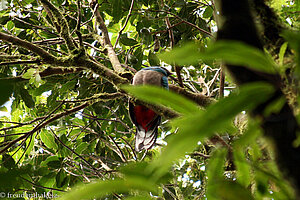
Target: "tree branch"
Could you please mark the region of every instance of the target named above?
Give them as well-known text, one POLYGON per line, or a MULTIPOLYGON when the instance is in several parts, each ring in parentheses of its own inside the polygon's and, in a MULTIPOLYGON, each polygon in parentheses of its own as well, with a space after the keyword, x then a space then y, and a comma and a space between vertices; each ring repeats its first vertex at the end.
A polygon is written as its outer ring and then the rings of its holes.
POLYGON ((59 113, 52 116, 50 115, 56 111, 58 107, 55 109, 46 117, 36 126, 30 131, 26 133, 24 133, 24 135, 14 140, 9 142, 9 144, 4 147, 4 148, 0 150, 0 154, 2 154, 5 152, 12 146, 18 142, 22 140, 27 138, 30 135, 43 128, 50 123, 64 116, 70 115, 70 114, 78 111, 90 105, 88 102, 85 102, 85 103, 71 109, 67 110, 64 112, 59 113), (48 117, 49 118, 49 119, 47 120, 48 117), (50 118, 49 117, 51 116, 51 118, 50 118))
POLYGON ((178 94, 182 95, 187 98, 193 101, 198 104, 198 105, 202 107, 206 107, 215 101, 214 99, 206 96, 199 93, 194 93, 186 90, 180 87, 170 84, 169 87, 170 90, 178 94))
POLYGON ((48 15, 54 24, 55 24, 57 31, 63 39, 64 39, 69 50, 71 52, 76 49, 77 49, 72 37, 71 38, 70 31, 67 20, 65 18, 55 6, 47 0, 40 0, 48 15))
POLYGON ((20 39, 17 37, 11 35, 5 34, 7 33, 0 32, 0 39, 4 41, 12 43, 16 45, 24 48, 27 49, 40 56, 43 60, 44 61, 48 63, 52 63, 57 59, 52 55, 48 53, 48 52, 37 46, 27 41, 20 39))
POLYGON ((115 49, 117 45, 119 40, 122 33, 126 27, 128 23, 129 19, 131 15, 134 3, 134 0, 132 0, 131 3, 128 15, 127 16, 125 22, 123 26, 119 32, 118 36, 115 43, 114 48, 115 49))
POLYGON ((16 61, 6 62, 2 62, 1 61, 0 66, 4 65, 8 65, 23 64, 27 64, 40 63, 40 60, 38 59, 36 60, 24 60, 16 61))
POLYGON ((90 5, 93 6, 97 6, 92 8, 94 11, 94 15, 96 16, 96 20, 102 33, 102 36, 97 36, 99 35, 94 34, 94 38, 98 40, 104 48, 106 48, 108 52, 108 56, 113 67, 114 71, 115 71, 119 74, 124 72, 124 70, 121 65, 119 60, 110 41, 108 31, 103 19, 100 14, 99 10, 98 9, 98 4, 94 3, 97 1, 91 1, 90 5))
POLYGON ((171 12, 164 10, 150 10, 149 8, 150 11, 155 12, 164 12, 173 16, 181 21, 181 22, 186 24, 195 28, 201 32, 204 33, 213 38, 214 36, 209 32, 201 28, 194 24, 183 19, 177 15, 171 12))
MULTIPOLYGON (((171 24, 169 19, 166 15, 165 20, 167 27, 169 35, 171 49, 173 49, 175 45, 175 41, 173 31, 170 27, 171 27, 171 24)), ((182 81, 181 72, 180 74, 181 68, 181 67, 176 65, 176 63, 174 66, 176 74, 178 81, 179 86, 183 88, 184 86, 182 81)), ((164 4, 164 0, 161 0, 162 7, 166 6, 164 4)))
MULTIPOLYGON (((64 68, 52 67, 48 67, 43 71, 38 74, 42 77, 40 78, 44 78, 57 75, 62 75, 66 74, 77 73, 85 69, 83 68, 74 68, 76 67, 70 68, 64 68)), ((28 81, 28 79, 26 79, 22 78, 22 75, 19 76, 11 77, 0 78, 0 80, 5 81, 3 80, 16 83, 17 82, 28 81)), ((1 62, 0 65, 2 64, 1 62)))
POLYGON ((67 149, 77 156, 82 160, 90 167, 93 169, 94 173, 95 173, 100 177, 104 175, 101 175, 98 171, 98 169, 97 169, 90 163, 80 155, 77 153, 72 149, 62 142, 52 129, 50 128, 51 131, 56 140, 60 142, 58 143, 60 143, 67 149))

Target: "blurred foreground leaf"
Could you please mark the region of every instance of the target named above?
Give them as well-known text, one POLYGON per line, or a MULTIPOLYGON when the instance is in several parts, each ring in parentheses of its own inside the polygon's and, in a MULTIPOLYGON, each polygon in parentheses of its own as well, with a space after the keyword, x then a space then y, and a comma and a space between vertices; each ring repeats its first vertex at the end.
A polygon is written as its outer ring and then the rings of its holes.
POLYGON ((197 64, 201 60, 208 60, 221 59, 229 64, 236 65, 246 66, 253 69, 264 72, 271 73, 276 73, 276 66, 274 62, 268 56, 258 49, 244 43, 235 41, 220 40, 210 45, 205 52, 200 51, 201 48, 195 43, 187 43, 182 47, 176 48, 169 52, 162 53, 159 58, 164 61, 171 64, 174 62, 180 65, 186 65, 197 64))

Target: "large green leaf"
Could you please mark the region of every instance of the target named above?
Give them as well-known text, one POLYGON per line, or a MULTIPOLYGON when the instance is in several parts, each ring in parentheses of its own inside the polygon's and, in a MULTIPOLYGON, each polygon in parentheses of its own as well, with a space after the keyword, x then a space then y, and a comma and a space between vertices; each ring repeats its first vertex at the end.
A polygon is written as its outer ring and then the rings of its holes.
POLYGON ((0 99, 0 106, 4 104, 5 102, 9 100, 9 98, 13 92, 13 85, 10 83, 4 81, 0 81, 0 94, 1 92, 0 99))
POLYGON ((65 200, 82 199, 87 199, 101 197, 111 193, 121 192, 127 192, 133 190, 139 190, 152 192, 156 192, 156 190, 157 186, 147 179, 138 177, 133 177, 135 178, 128 178, 124 180, 119 179, 113 180, 102 181, 100 180, 96 182, 90 183, 86 185, 82 185, 74 189, 70 192, 60 198, 61 199, 65 200))
POLYGON ((284 38, 288 41, 288 45, 293 49, 295 54, 297 65, 296 72, 300 78, 300 31, 296 32, 286 31, 283 34, 284 38))
POLYGON ((127 91, 131 93, 136 97, 146 102, 152 103, 155 104, 161 104, 170 108, 182 114, 188 115, 197 112, 199 109, 197 105, 193 102, 173 92, 158 87, 146 85, 144 86, 123 86, 122 88, 127 91))
POLYGON ((33 108, 35 107, 35 103, 32 97, 29 93, 28 90, 22 87, 19 87, 19 90, 21 97, 23 100, 25 104, 28 108, 33 108))
POLYGON ((244 110, 250 110, 270 97, 274 90, 272 86, 266 83, 259 82, 245 85, 241 87, 239 92, 231 94, 231 95, 208 107, 206 111, 199 111, 193 115, 189 115, 176 119, 172 123, 174 127, 179 127, 179 133, 170 138, 168 145, 162 153, 162 154, 153 165, 156 170, 157 176, 159 177, 165 173, 176 159, 182 157, 185 153, 190 152, 197 146, 197 142, 202 140, 207 137, 211 136, 215 133, 223 130, 230 125, 232 118, 244 110))
POLYGON ((250 200, 254 198, 251 195, 250 191, 249 191, 241 185, 237 183, 232 181, 224 180, 224 171, 227 152, 225 149, 219 149, 221 150, 216 150, 213 154, 211 159, 209 161, 207 173, 208 178, 207 193, 207 198, 210 199, 216 199, 235 200, 239 200, 241 199, 250 200))
POLYGON ((204 52, 200 51, 200 46, 194 43, 188 43, 182 47, 176 48, 172 51, 163 53, 159 56, 161 60, 171 64, 174 62, 180 65, 184 65, 197 64, 201 60, 206 60, 221 59, 228 64, 245 66, 259 71, 270 73, 276 73, 276 66, 274 62, 268 56, 258 49, 249 45, 236 41, 228 41, 224 40, 222 41, 218 41, 210 45, 208 49, 204 52))
POLYGON ((45 130, 42 130, 40 134, 40 137, 43 142, 48 148, 53 149, 57 149, 58 147, 56 143, 55 142, 54 136, 49 132, 45 130))
POLYGON ((212 197, 208 199, 213 199, 232 200, 242 200, 240 199, 247 200, 252 200, 254 199, 251 194, 251 192, 239 184, 235 182, 226 180, 222 181, 220 181, 215 183, 210 189, 213 191, 214 191, 213 196, 209 196, 212 197))
POLYGON ((139 43, 135 40, 131 38, 128 38, 126 34, 122 34, 120 37, 120 41, 123 45, 128 46, 132 46, 137 44, 139 43))
POLYGON ((160 64, 160 62, 156 54, 155 54, 151 51, 150 50, 148 57, 149 64, 152 66, 159 66, 160 64))

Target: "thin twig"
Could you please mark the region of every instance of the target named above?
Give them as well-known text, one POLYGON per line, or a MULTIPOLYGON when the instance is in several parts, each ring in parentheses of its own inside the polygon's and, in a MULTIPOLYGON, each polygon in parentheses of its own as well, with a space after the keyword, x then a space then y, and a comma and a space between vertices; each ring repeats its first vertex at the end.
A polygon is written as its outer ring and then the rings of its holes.
POLYGON ((36 187, 46 189, 54 190, 55 191, 66 192, 66 191, 54 188, 47 187, 39 185, 36 184, 20 176, 20 178, 26 181, 36 187))
POLYGON ((119 152, 119 154, 118 154, 122 160, 123 162, 127 162, 127 159, 126 159, 124 154, 122 150, 120 148, 116 142, 112 137, 108 135, 109 138, 114 144, 117 148, 119 152))
POLYGON ((8 65, 23 64, 29 64, 40 63, 40 60, 38 59, 36 60, 24 60, 16 61, 8 62, 4 62, 0 63, 0 66, 4 65, 8 65))
POLYGON ((179 25, 185 22, 181 21, 177 23, 173 25, 172 25, 166 29, 164 30, 152 32, 149 34, 156 35, 161 33, 170 32, 168 31, 179 25))
MULTIPOLYGON (((29 147, 31 142, 32 142, 33 136, 34 135, 30 135, 30 140, 27 146, 26 146, 24 151, 17 162, 16 164, 17 166, 25 154, 29 147)), ((23 140, 22 144, 24 142, 25 143, 28 138, 24 139, 26 140, 23 140)), ((21 147, 23 144, 20 145, 20 146, 21 147)), ((16 153, 18 150, 15 152, 16 153)))
POLYGON ((195 152, 190 154, 192 156, 199 156, 205 158, 210 158, 210 155, 207 155, 199 152, 195 152))
POLYGON ((77 20, 76 33, 79 39, 79 42, 80 48, 83 48, 83 44, 82 35, 80 31, 81 19, 82 18, 81 15, 81 1, 79 0, 77 0, 77 8, 78 12, 77 10, 78 13, 77 20))
MULTIPOLYGON (((173 31, 170 27, 171 27, 171 24, 169 19, 167 15, 165 18, 165 19, 168 30, 170 41, 170 45, 172 50, 173 49, 175 45, 175 41, 173 31)), ((178 81, 179 86, 183 88, 184 86, 182 81, 181 72, 180 74, 181 69, 182 68, 176 65, 175 63, 174 66, 176 74, 178 81)), ((164 4, 164 0, 161 0, 162 7, 166 6, 164 4)))
POLYGON ((137 156, 135 151, 133 147, 129 144, 129 142, 122 137, 121 138, 130 148, 135 160, 137 160, 137 156))
POLYGON ((48 119, 53 113, 55 111, 59 108, 58 107, 55 109, 47 116, 34 128, 31 131, 24 133, 24 135, 12 141, 2 149, 0 150, 0 154, 2 154, 5 152, 12 146, 18 142, 22 140, 30 135, 43 128, 50 123, 62 117, 78 111, 90 105, 90 104, 86 102, 86 103, 80 105, 71 109, 67 110, 64 112, 53 115, 50 119, 48 119), (49 120, 46 120, 47 119, 49 120))
POLYGON ((131 3, 128 15, 127 15, 124 25, 119 32, 118 36, 115 43, 114 48, 115 49, 117 45, 119 40, 122 33, 126 27, 128 23, 130 16, 131 16, 134 3, 134 0, 132 0, 131 3))
POLYGON ((14 18, 14 19, 29 26, 31 26, 35 28, 43 30, 51 34, 58 36, 59 35, 47 29, 52 29, 48 27, 38 26, 31 23, 29 23, 20 19, 21 18, 15 17, 14 18))
POLYGON ((221 64, 220 71, 220 79, 219 94, 219 98, 223 98, 224 96, 225 79, 225 75, 224 66, 225 65, 221 64))
POLYGON ((214 36, 209 32, 201 28, 194 24, 183 19, 177 15, 171 12, 164 10, 156 10, 148 9, 148 11, 155 12, 163 12, 171 15, 178 19, 184 23, 191 26, 195 28, 201 32, 206 34, 213 38, 214 36))
POLYGON ((58 143, 60 143, 66 148, 77 156, 82 160, 89 166, 90 166, 99 177, 102 176, 98 171, 98 169, 97 169, 85 159, 80 155, 77 153, 72 149, 62 142, 52 129, 50 128, 51 131, 56 140, 60 142, 58 143))

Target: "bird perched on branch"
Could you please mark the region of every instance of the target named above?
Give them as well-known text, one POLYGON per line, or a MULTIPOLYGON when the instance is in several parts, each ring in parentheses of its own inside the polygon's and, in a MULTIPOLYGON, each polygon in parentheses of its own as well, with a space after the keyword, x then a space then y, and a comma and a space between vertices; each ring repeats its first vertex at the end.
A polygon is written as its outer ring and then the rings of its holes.
MULTIPOLYGON (((153 147, 156 141, 158 132, 158 127, 161 122, 161 117, 152 110, 142 105, 135 105, 129 101, 129 112, 131 120, 136 127, 135 144, 135 148, 137 152, 139 152, 144 149, 147 150, 153 147)), ((162 87, 168 90, 168 71, 160 67, 147 67, 137 72, 133 78, 132 85, 154 85, 162 87)))

